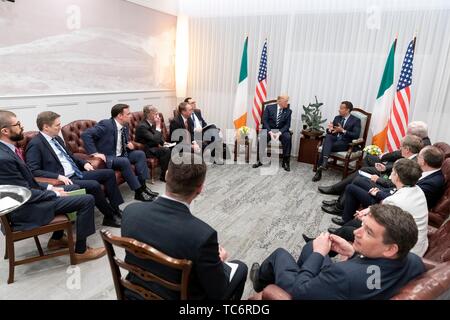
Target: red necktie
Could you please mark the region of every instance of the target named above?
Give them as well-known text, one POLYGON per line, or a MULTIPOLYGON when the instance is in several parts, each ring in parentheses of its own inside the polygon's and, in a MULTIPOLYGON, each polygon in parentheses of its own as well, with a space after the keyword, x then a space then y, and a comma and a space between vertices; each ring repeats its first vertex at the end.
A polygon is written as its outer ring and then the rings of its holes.
POLYGON ((16 147, 15 148, 15 152, 18 157, 23 161, 25 161, 22 150, 16 147))

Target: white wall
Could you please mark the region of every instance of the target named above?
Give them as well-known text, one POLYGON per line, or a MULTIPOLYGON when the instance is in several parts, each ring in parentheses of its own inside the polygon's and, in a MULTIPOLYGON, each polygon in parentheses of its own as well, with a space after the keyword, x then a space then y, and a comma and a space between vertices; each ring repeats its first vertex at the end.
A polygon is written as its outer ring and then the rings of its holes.
POLYGON ((86 119, 96 120, 96 121, 110 117, 110 111, 112 106, 118 103, 124 103, 130 105, 132 112, 141 110, 144 105, 152 104, 157 107, 164 115, 166 122, 177 104, 175 95, 175 91, 169 90, 165 91, 118 92, 111 93, 64 95, 37 96, 15 97, 0 97, 0 109, 5 109, 14 112, 25 127, 25 131, 33 131, 37 130, 36 123, 36 118, 37 114, 43 111, 53 111, 61 115, 62 124, 64 125, 75 120, 86 119))

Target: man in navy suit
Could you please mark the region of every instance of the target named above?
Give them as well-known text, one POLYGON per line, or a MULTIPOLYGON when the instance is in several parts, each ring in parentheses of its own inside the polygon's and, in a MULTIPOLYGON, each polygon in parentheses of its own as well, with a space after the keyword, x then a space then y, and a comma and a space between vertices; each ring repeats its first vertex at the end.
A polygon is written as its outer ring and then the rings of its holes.
MULTIPOLYGON (((289 131, 291 123, 292 110, 289 107, 289 96, 279 96, 277 99, 277 104, 269 105, 265 107, 262 120, 263 126, 263 130, 267 130, 267 143, 271 140, 280 140, 283 150, 282 166, 286 171, 290 171, 290 158, 292 141, 292 137, 289 131)), ((260 161, 252 166, 254 168, 259 168, 262 164, 260 161)))
POLYGON ((346 151, 348 148, 352 140, 359 138, 361 130, 361 120, 360 119, 350 114, 353 109, 353 104, 348 101, 343 101, 339 108, 339 115, 335 117, 333 121, 328 124, 327 133, 324 140, 318 164, 318 168, 316 173, 312 180, 313 181, 319 181, 322 176, 322 171, 327 169, 329 155, 333 152, 346 151))
POLYGON ((75 157, 66 147, 63 141, 59 136, 61 125, 60 115, 51 111, 47 111, 39 114, 37 118, 37 125, 40 132, 28 143, 26 151, 26 162, 35 177, 43 177, 57 179, 63 182, 66 186, 66 190, 74 185, 80 188, 85 188, 87 193, 94 196, 97 208, 104 214, 103 226, 120 227, 120 222, 121 212, 118 206, 124 202, 117 185, 114 171, 111 169, 101 169, 95 170, 88 161, 75 157), (108 203, 100 184, 105 184, 107 196, 110 202, 108 203))
MULTIPOLYGON (((122 226, 122 236, 132 238, 149 245, 176 259, 186 259, 192 261, 192 267, 188 287, 188 298, 192 300, 205 299, 216 300, 241 299, 247 274, 247 266, 239 261, 231 261, 237 268, 233 276, 229 263, 225 263, 227 259, 228 254, 218 243, 217 231, 191 213, 191 203, 203 190, 207 167, 200 156, 190 153, 183 153, 179 161, 170 161, 166 176, 166 192, 151 203, 135 203, 125 207, 122 226)), ((180 280, 180 274, 150 260, 143 260, 134 255, 127 253, 124 261, 137 265, 145 270, 158 274, 164 279, 176 282, 180 280)), ((129 274, 126 278, 131 282, 146 287, 166 299, 179 299, 179 292, 168 290, 154 283, 129 274)), ((140 295, 135 293, 130 290, 126 290, 125 295, 130 299, 143 299, 140 295)))
POLYGON ((135 199, 142 201, 152 201, 158 194, 150 190, 146 185, 146 181, 149 177, 149 170, 147 165, 146 156, 144 152, 140 150, 135 150, 134 146, 129 140, 129 130, 128 125, 131 117, 131 113, 127 104, 116 104, 111 110, 111 118, 103 120, 98 123, 94 126, 84 131, 81 137, 84 143, 87 153, 100 158, 106 163, 106 167, 120 170, 125 180, 129 186, 135 193, 135 199), (135 164, 136 176, 130 165, 135 164))
MULTIPOLYGON (((39 184, 34 178, 32 173, 23 160, 23 155, 21 150, 17 148, 16 143, 24 138, 23 133, 24 129, 14 113, 7 111, 0 111, 0 161, 1 165, 0 176, 0 185, 13 185, 20 186, 30 189, 32 196, 24 205, 8 214, 14 231, 26 231, 50 223, 56 215, 77 211, 76 228, 76 236, 75 255, 77 263, 99 258, 107 253, 104 248, 89 248, 86 244, 87 237, 95 233, 94 214, 94 199, 92 195, 68 196, 63 189, 44 184, 39 184)), ((68 241, 63 231, 56 231, 48 242, 48 249, 53 250, 68 247, 68 241)))
POLYGON ((338 236, 325 233, 305 245, 297 262, 285 249, 278 249, 267 258, 260 266, 256 262, 252 267, 250 274, 256 292, 262 291, 265 286, 274 283, 286 291, 295 299, 303 300, 322 299, 360 300, 373 299, 389 299, 397 293, 402 287, 415 278, 425 272, 425 267, 420 257, 410 252, 418 240, 418 229, 412 215, 395 206, 389 205, 373 205, 363 220, 363 226, 354 231, 355 241, 351 244, 338 236), (332 250, 340 254, 348 260, 333 263, 327 254, 332 250))
POLYGON ((195 128, 194 122, 192 118, 193 111, 193 107, 189 103, 185 102, 181 102, 178 107, 178 114, 170 122, 170 138, 172 143, 177 143, 177 146, 175 150, 180 150, 187 151, 191 151, 196 153, 200 153, 202 151, 202 147, 195 141, 194 126, 195 128))

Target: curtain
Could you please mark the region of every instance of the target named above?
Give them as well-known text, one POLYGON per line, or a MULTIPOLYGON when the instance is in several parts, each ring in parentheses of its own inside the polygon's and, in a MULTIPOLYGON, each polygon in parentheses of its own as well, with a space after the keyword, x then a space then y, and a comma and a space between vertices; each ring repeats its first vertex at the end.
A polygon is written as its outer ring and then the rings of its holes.
MULTIPOLYGON (((255 12, 244 6, 240 9, 235 1, 230 1, 231 9, 219 0, 222 6, 195 9, 186 4, 183 9, 191 15, 189 23, 189 54, 188 95, 194 97, 209 123, 215 123, 222 128, 232 128, 232 114, 235 91, 238 83, 240 60, 245 37, 249 36, 248 56, 249 60, 248 125, 254 127, 251 111, 260 57, 264 39, 268 39, 268 99, 275 98, 280 94, 288 94, 293 112, 291 128, 294 132, 292 154, 297 155, 302 124, 301 120, 302 106, 315 101, 315 96, 325 104, 322 108, 323 118, 330 120, 336 115, 340 101, 351 100, 355 106, 372 112, 390 46, 398 34, 396 58, 395 84, 397 84, 402 62, 409 42, 417 35, 416 51, 414 63, 410 120, 422 120, 429 124, 429 135, 433 142, 442 141, 450 142, 450 106, 449 86, 450 76, 450 6, 441 1, 430 1, 427 6, 419 6, 418 2, 412 1, 410 7, 394 6, 364 6, 362 1, 353 2, 361 5, 353 7, 332 7, 329 2, 322 2, 322 6, 313 8, 313 2, 303 1, 296 8, 292 1, 280 1, 280 5, 290 3, 293 10, 274 10, 276 14, 260 10, 255 12)), ((261 7, 268 1, 259 1, 261 7)))

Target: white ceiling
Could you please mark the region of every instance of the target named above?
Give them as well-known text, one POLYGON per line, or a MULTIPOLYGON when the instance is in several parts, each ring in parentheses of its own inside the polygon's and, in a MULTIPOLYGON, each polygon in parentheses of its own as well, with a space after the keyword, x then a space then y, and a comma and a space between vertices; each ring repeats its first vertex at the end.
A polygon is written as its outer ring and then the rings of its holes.
POLYGON ((177 0, 125 0, 127 1, 147 7, 156 10, 173 15, 177 15, 178 14, 179 6, 179 1, 177 0))

